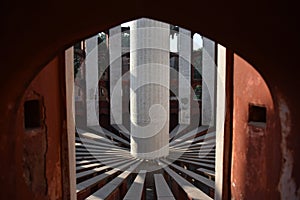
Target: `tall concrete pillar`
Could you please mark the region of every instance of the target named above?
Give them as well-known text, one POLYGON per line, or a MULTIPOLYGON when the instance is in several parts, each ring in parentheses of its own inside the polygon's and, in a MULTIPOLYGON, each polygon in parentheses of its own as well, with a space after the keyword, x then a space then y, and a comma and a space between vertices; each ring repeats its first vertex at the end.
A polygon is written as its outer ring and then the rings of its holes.
POLYGON ((131 154, 135 157, 147 159, 153 159, 169 155, 169 84, 170 80, 169 57, 169 45, 170 29, 169 24, 164 23, 149 19, 144 18, 133 22, 130 31, 130 107, 131 129, 131 154))
POLYGON ((207 38, 203 37, 203 45, 202 66, 202 113, 202 125, 207 125, 213 127, 215 126, 215 86, 216 88, 215 79, 216 72, 215 57, 215 42, 207 38))
POLYGON ((97 49, 98 41, 98 36, 94 36, 86 40, 86 71, 85 75, 86 87, 86 112, 87 126, 95 126, 99 125, 98 115, 99 113, 99 107, 98 109, 99 104, 98 87, 98 47, 97 49))
POLYGON ((121 125, 122 123, 122 68, 122 57, 121 30, 121 26, 119 25, 109 30, 109 44, 110 76, 110 123, 113 125, 117 124, 121 125))
POLYGON ((191 90, 190 92, 191 84, 191 32, 188 30, 181 28, 179 28, 178 46, 179 60, 179 67, 178 86, 179 87, 178 96, 179 108, 178 123, 181 124, 189 125, 190 123, 190 102, 191 90))
POLYGON ((215 200, 221 200, 223 195, 221 194, 224 190, 224 179, 226 179, 223 174, 224 170, 224 152, 226 148, 226 138, 229 138, 224 133, 225 118, 226 112, 225 107, 226 109, 226 90, 225 86, 226 80, 226 48, 218 44, 217 49, 218 53, 217 54, 217 70, 218 74, 217 79, 216 110, 216 154, 215 161, 216 159, 215 168, 215 200))

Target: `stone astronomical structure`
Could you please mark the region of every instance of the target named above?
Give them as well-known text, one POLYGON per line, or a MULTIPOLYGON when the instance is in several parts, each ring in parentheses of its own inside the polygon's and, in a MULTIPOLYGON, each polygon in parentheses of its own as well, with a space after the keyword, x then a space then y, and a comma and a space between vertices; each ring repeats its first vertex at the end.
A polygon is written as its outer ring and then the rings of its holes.
POLYGON ((81 124, 76 120, 77 131, 76 138, 76 179, 77 199, 140 199, 144 196, 148 199, 158 199, 166 197, 170 199, 210 199, 214 197, 215 157, 215 131, 209 130, 212 108, 214 104, 214 75, 214 42, 207 39, 199 49, 193 49, 193 33, 186 29, 150 19, 142 18, 131 22, 130 27, 116 26, 84 41, 79 45, 74 46, 76 52, 86 51, 86 57, 81 60, 82 64, 75 78, 75 104, 85 106, 76 106, 76 118, 85 121, 81 124), (171 49, 171 44, 176 40, 176 49, 171 49), (201 71, 201 67, 208 74, 201 76, 201 71), (201 77, 211 81, 206 83, 201 77), (209 84, 202 90, 203 84, 209 84), (177 191, 173 188, 182 188, 177 191))
POLYGON ((134 157, 151 159, 168 156, 169 152, 169 82, 170 78, 169 65, 170 25, 168 24, 149 19, 140 19, 133 22, 130 32, 130 89, 130 107, 131 129, 131 153, 134 157))

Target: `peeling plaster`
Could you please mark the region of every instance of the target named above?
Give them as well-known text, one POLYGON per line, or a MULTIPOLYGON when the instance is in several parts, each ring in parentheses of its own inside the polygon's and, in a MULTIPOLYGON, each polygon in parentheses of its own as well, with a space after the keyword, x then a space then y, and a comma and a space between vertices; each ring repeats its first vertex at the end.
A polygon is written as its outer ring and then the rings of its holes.
MULTIPOLYGON (((22 160, 23 158, 23 175, 25 183, 31 188, 31 190, 38 194, 47 195, 48 191, 48 183, 46 171, 47 162, 48 142, 48 130, 46 122, 46 108, 43 96, 34 90, 28 92, 26 100, 37 99, 41 102, 41 127, 33 129, 24 130, 23 155, 22 160)), ((23 108, 20 108, 23 114, 23 108)))
POLYGON ((43 122, 45 137, 46 142, 45 145, 46 147, 44 155, 44 166, 45 166, 44 171, 44 175, 46 187, 45 195, 46 194, 48 193, 48 184, 46 165, 47 167, 47 161, 48 145, 48 127, 46 121, 46 116, 47 118, 46 111, 46 106, 43 98, 41 96, 42 102, 42 108, 43 118, 43 122))
POLYGON ((293 179, 292 175, 294 160, 292 153, 292 150, 288 148, 288 137, 290 134, 291 128, 290 111, 284 99, 285 98, 279 97, 279 111, 281 127, 282 141, 281 140, 282 162, 282 166, 281 175, 278 187, 281 195, 281 199, 300 199, 300 190, 299 188, 297 192, 295 180, 293 179))

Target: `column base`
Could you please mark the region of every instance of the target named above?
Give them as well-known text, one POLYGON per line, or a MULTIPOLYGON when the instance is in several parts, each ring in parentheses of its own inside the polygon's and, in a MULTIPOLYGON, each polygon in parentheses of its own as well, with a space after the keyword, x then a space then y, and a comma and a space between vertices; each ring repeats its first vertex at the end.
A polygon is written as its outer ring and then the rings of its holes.
POLYGON ((153 160, 155 159, 164 158, 168 156, 169 154, 169 145, 165 145, 167 146, 161 148, 161 149, 155 151, 142 153, 138 153, 136 150, 136 149, 131 148, 131 155, 136 158, 145 159, 153 160))

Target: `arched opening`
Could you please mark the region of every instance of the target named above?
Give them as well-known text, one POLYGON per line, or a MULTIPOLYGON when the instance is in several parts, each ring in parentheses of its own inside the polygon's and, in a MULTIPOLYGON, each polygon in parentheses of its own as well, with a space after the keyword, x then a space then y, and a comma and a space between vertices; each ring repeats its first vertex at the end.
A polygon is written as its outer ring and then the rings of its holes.
MULTIPOLYGON (((174 68, 176 73, 188 68, 191 91, 186 97, 182 98, 179 91, 181 86, 179 78, 182 74, 170 73, 170 79, 168 87, 168 100, 178 99, 182 100, 177 104, 187 105, 187 101, 194 102, 201 111, 194 114, 199 117, 195 127, 185 124, 183 128, 179 126, 168 132, 171 153, 165 156, 156 157, 150 163, 148 158, 141 158, 130 155, 130 123, 127 127, 121 124, 113 124, 115 119, 111 118, 111 110, 114 106, 124 104, 123 96, 128 99, 130 95, 124 89, 129 89, 131 79, 125 74, 131 70, 129 66, 131 49, 128 49, 128 39, 130 29, 126 28, 127 33, 121 33, 122 29, 119 25, 119 38, 114 38, 116 27, 79 42, 73 48, 66 50, 66 72, 68 100, 69 104, 67 112, 72 111, 72 105, 74 105, 75 122, 70 118, 68 124, 75 124, 77 129, 69 128, 70 133, 76 142, 76 164, 71 162, 68 164, 76 170, 77 192, 77 199, 83 199, 92 196, 107 196, 116 195, 120 198, 130 196, 132 191, 136 190, 136 181, 142 179, 145 187, 139 188, 141 196, 145 195, 149 199, 168 191, 169 195, 177 198, 202 196, 206 198, 213 198, 220 193, 214 188, 219 184, 214 182, 217 173, 222 178, 231 174, 219 173, 225 168, 222 164, 224 158, 216 159, 218 152, 224 153, 224 149, 216 149, 216 137, 224 137, 225 111, 225 69, 226 63, 224 47, 215 44, 205 37, 202 42, 202 50, 192 48, 191 43, 198 39, 189 38, 185 35, 181 41, 182 33, 179 26, 173 33, 177 35, 177 50, 168 53, 168 68, 174 68), (215 112, 209 116, 204 116, 203 103, 200 107, 198 103, 205 101, 202 95, 207 91, 209 98, 210 112, 215 112), (112 99, 112 84, 120 84, 122 88, 117 95, 117 99, 112 99), (179 50, 189 42, 190 60, 186 65, 187 56, 179 50), (205 71, 206 67, 214 67, 215 60, 219 63, 216 75, 209 70, 205 71), (212 122, 211 128, 207 126, 200 116, 209 117, 212 122), (203 91, 202 85, 213 88, 214 101, 212 99, 212 90, 203 91), (117 180, 118 184, 109 192, 105 191, 117 180), (193 75, 198 69, 202 69, 200 77, 193 75), (164 183, 164 189, 160 192, 157 186, 164 183), (111 81, 117 75, 121 83, 111 81), (177 90, 171 90, 173 81, 177 90), (117 74, 112 68, 113 66, 119 70, 117 74), (186 185, 190 187, 191 191, 185 190, 186 185), (72 90, 74 86, 74 98, 72 99, 72 90), (114 55, 115 51, 119 51, 119 56, 114 55), (219 166, 215 166, 215 161, 219 162, 219 166), (204 81, 209 77, 214 80, 204 81), (119 101, 111 105, 114 100, 119 101), (215 105, 219 110, 213 109, 215 105), (158 164, 163 166, 157 168, 158 164), (219 125, 214 123, 219 121, 219 125), (119 49, 114 46, 118 45, 119 49)), ((248 118, 252 120, 248 124, 254 134, 260 127, 260 136, 264 136, 267 127, 254 122, 258 108, 250 106, 248 118)), ((236 67, 237 74, 241 68, 242 64, 237 64, 241 59, 235 56, 233 61, 238 61, 231 67, 236 67)), ((263 79, 256 73, 252 76, 248 76, 263 83, 263 79)), ((179 109, 172 111, 171 102, 169 111, 177 114, 179 124, 179 109)), ((245 171, 235 177, 242 182, 245 171)), ((189 115, 192 122, 193 116, 193 109, 191 105, 189 115)), ((252 70, 252 66, 246 64, 247 69, 245 74, 252 70)), ((126 116, 126 112, 119 111, 118 116, 126 116)), ((233 81, 239 86, 240 77, 233 81)), ((273 100, 269 94, 266 101, 273 100)), ((269 92, 265 83, 265 91, 261 93, 269 92)), ((253 148, 258 145, 252 141, 253 148)), ((250 91, 254 90, 247 83, 250 91)), ((238 152, 243 152, 243 145, 241 148, 238 152)), ((262 86, 257 84, 255 89, 262 86)), ((235 90, 238 95, 241 91, 235 90)), ((259 151, 266 153, 263 149, 259 151)), ((127 113, 130 119, 130 112, 127 113)), ((245 87, 235 87, 240 89, 245 87)), ((235 183, 239 181, 231 181, 235 183)))
MULTIPOLYGON (((141 170, 147 175, 143 180, 146 189, 144 194, 148 200, 159 194, 156 188, 159 184, 166 183, 164 191, 177 198, 202 196, 206 198, 215 198, 215 178, 216 136, 217 94, 219 98, 219 107, 225 108, 225 48, 206 38, 178 26, 168 25, 163 30, 169 29, 162 43, 167 41, 165 58, 167 67, 169 71, 162 79, 168 79, 167 92, 169 119, 168 144, 168 154, 152 158, 148 157, 143 158, 132 154, 132 116, 128 109, 128 102, 132 101, 129 89, 133 89, 132 81, 140 77, 136 76, 132 80, 133 66, 140 61, 133 52, 150 49, 155 49, 161 50, 158 43, 154 48, 156 37, 150 44, 133 50, 131 45, 151 40, 151 34, 156 34, 159 30, 151 33, 152 26, 147 33, 144 26, 140 35, 131 36, 136 33, 134 29, 127 25, 137 23, 143 24, 162 23, 149 19, 141 19, 114 27, 92 37, 81 41, 80 50, 71 49, 67 51, 85 51, 86 59, 80 65, 79 70, 83 71, 83 75, 75 78, 75 82, 81 83, 85 93, 86 99, 74 98, 83 102, 74 105, 81 105, 81 109, 75 106, 76 125, 77 129, 76 148, 77 198, 82 199, 90 196, 117 195, 123 199, 133 188, 141 170), (130 168, 128 162, 136 165, 118 184, 110 193, 105 193, 106 188, 123 175, 122 171, 130 168), (155 174, 159 174, 166 178, 160 178, 160 182, 155 182, 155 174), (83 115, 77 114, 77 110, 84 110, 83 115), (184 190, 186 185, 190 187, 191 191, 184 190), (113 149, 114 152, 107 153, 107 149, 113 149), (109 91, 105 99, 104 91, 109 91), (124 186, 127 190, 119 191, 124 186), (107 75, 103 80, 103 72, 107 75), (216 68, 217 62, 222 63, 216 68), (220 83, 217 89, 217 79, 220 83), (107 110, 104 116, 102 110, 107 110), (113 109, 117 110, 114 116, 113 109), (78 118, 83 121, 77 122, 78 118), (112 174, 106 176, 107 172, 112 174)), ((224 116, 218 118, 219 122, 218 129, 220 138, 224 136, 224 124, 225 120, 224 116)), ((155 87, 142 94, 138 103, 144 102, 143 98, 151 99, 152 91, 155 95, 155 87)), ((138 55, 149 59, 150 64, 155 65, 159 60, 151 61, 151 54, 155 55, 155 52, 143 52, 138 55)), ((159 143, 160 138, 152 143, 143 144, 149 146, 159 143)), ((225 110, 220 109, 219 115, 224 115, 225 110)), ((163 57, 161 51, 157 56, 163 57)), ((161 111, 153 117, 161 115, 161 111)), ((223 171, 222 163, 219 167, 223 171)), ((150 72, 145 70, 144 75, 150 72)), ((160 75, 155 73, 155 77, 160 75)))
MULTIPOLYGON (((15 86, 11 87, 11 91, 5 90, 9 87, 3 86, 3 90, 7 93, 6 97, 3 97, 3 102, 5 103, 1 106, 1 110, 6 111, 3 113, 8 113, 9 118, 12 119, 10 125, 14 122, 14 118, 12 114, 11 108, 15 106, 8 102, 13 102, 18 98, 16 97, 21 95, 24 93, 20 92, 25 90, 20 89, 22 85, 28 83, 28 79, 29 80, 37 74, 38 68, 41 69, 41 63, 45 63, 51 56, 50 54, 54 55, 54 52, 57 51, 57 47, 62 48, 63 44, 70 44, 79 38, 86 36, 91 33, 97 29, 90 28, 90 30, 76 36, 69 33, 65 35, 72 35, 72 38, 56 37, 50 35, 54 32, 48 32, 49 41, 53 42, 55 39, 60 38, 53 46, 49 47, 49 43, 43 42, 40 44, 44 44, 45 48, 49 48, 49 51, 43 51, 36 55, 32 55, 42 49, 38 47, 42 46, 44 45, 37 45, 37 43, 42 40, 37 39, 38 42, 33 42, 33 46, 37 49, 31 51, 25 52, 24 50, 24 56, 20 58, 29 57, 26 59, 20 59, 25 63, 22 65, 21 61, 13 60, 11 66, 13 66, 11 70, 7 70, 8 74, 6 74, 6 77, 3 77, 3 85, 13 85, 11 80, 9 81, 10 78, 12 78, 12 73, 16 73, 16 79, 20 79, 20 83, 16 82, 15 86), (31 61, 29 60, 37 57, 37 61, 31 61), (28 65, 28 68, 26 70, 24 65, 28 65), (22 70, 20 66, 24 66, 22 70), (42 57, 37 56, 42 54, 42 57)), ((237 39, 232 39, 233 43, 231 47, 239 52, 243 52, 242 55, 253 63, 257 64, 257 66, 261 66, 259 71, 262 72, 268 81, 268 83, 283 83, 281 84, 273 84, 275 85, 279 85, 279 93, 283 95, 282 98, 277 98, 275 90, 273 85, 272 88, 272 94, 274 94, 276 98, 276 104, 278 107, 278 102, 284 103, 282 104, 287 106, 285 107, 280 107, 281 111, 282 112, 287 114, 286 122, 288 127, 291 122, 289 117, 290 115, 289 108, 296 104, 294 99, 289 97, 293 97, 292 93, 288 89, 289 84, 283 84, 288 79, 284 78, 280 79, 281 75, 279 76, 283 70, 279 69, 281 65, 278 63, 284 64, 281 58, 276 65, 275 61, 271 62, 271 56, 278 57, 274 55, 280 55, 273 50, 270 50, 270 53, 267 52, 266 48, 258 48, 263 46, 258 42, 264 43, 263 39, 259 39, 257 35, 250 33, 255 33, 253 32, 244 31, 248 33, 247 34, 254 36, 247 42, 244 41, 243 36, 238 36, 237 39), (273 68, 270 70, 267 69, 267 65, 270 62, 272 66, 275 66, 276 72, 269 74, 272 74, 268 76, 266 72, 272 72, 273 68), (252 46, 250 41, 255 41, 255 39, 258 39, 252 46), (288 102, 284 101, 285 98, 288 98, 288 102), (255 52, 256 49, 259 49, 259 51, 255 52), (257 56, 259 57, 256 60, 255 57, 257 56), (255 45, 257 45, 257 48, 254 48, 255 45), (246 46, 243 49, 242 46, 246 46), (249 48, 249 46, 252 47, 253 48, 249 48), (240 45, 237 44, 240 42, 240 45)), ((18 180, 15 176, 23 177, 19 169, 18 165, 13 164, 18 162, 7 156, 0 154, 9 161, 4 165, 3 169, 6 169, 5 166, 12 166, 12 172, 8 172, 12 178, 2 178, 10 183, 15 179, 18 180), (17 176, 13 174, 18 170, 17 176)), ((1 141, 7 142, 7 144, 3 144, 3 149, 12 149, 16 146, 14 140, 15 139, 9 139, 5 136, 1 137, 1 141)), ((207 34, 213 36, 212 38, 220 38, 220 41, 224 41, 225 43, 230 44, 230 40, 228 36, 222 36, 218 37, 218 30, 216 34, 210 34, 208 30, 214 30, 216 29, 206 27, 204 29, 208 31, 207 34)), ((282 124, 283 127, 285 127, 285 133, 291 133, 289 132, 295 133, 293 132, 295 125, 293 128, 289 129, 284 126, 286 124, 282 124)), ((224 17, 221 21, 216 24, 221 25, 223 22, 224 26, 227 19, 229 22, 228 17, 224 17)), ((184 18, 179 20, 183 24, 183 22, 188 22, 187 18, 188 14, 186 15, 183 14, 184 18)), ((267 39, 266 46, 271 45, 270 41, 275 41, 271 39, 269 41, 265 35, 262 35, 263 38, 267 39)), ((2 125, 4 131, 9 131, 9 125, 2 125)), ((20 183, 16 184, 21 188, 25 188, 21 178, 20 183)), ((114 25, 116 22, 112 22, 108 20, 106 26, 114 25)), ((190 22, 195 25, 189 25, 194 28, 199 30, 195 22, 190 22)), ((284 75, 288 74, 291 75, 293 81, 296 76, 288 73, 282 73, 284 75)), ((281 175, 279 173, 281 165, 280 164, 279 169, 275 172, 278 172, 276 177, 279 177, 281 175)), ((17 138, 16 133, 12 131, 12 138, 17 138)), ((279 35, 284 32, 279 30, 278 34, 274 31, 274 35, 279 35)), ((32 42, 33 40, 34 34, 33 32, 31 37, 28 41, 32 42)), ((287 53, 284 53, 284 58, 292 58, 292 56, 287 56, 287 53)), ((48 29, 55 27, 51 23, 48 29)), ((164 17, 160 16, 161 19, 168 19, 168 17, 164 17)), ((232 38, 238 35, 239 34, 232 34, 232 38)), ((9 195, 14 193, 9 190, 8 191, 9 195)), ((274 185, 273 182, 274 182, 272 179, 272 186, 276 185, 276 180, 274 185)), ((281 142, 278 140, 274 143, 278 144, 281 142)), ((282 46, 287 46, 291 47, 292 46, 287 44, 282 46)), ((287 63, 293 64, 293 60, 287 63)), ((255 31, 255 26, 252 26, 253 30, 255 31)), ((170 16, 169 21, 171 21, 172 16, 170 16)), ((22 47, 17 50, 22 51, 22 47)), ((8 64, 4 58, 4 63, 8 64)), ((286 154, 286 158, 289 158, 288 154, 286 154)), ((280 188, 283 188, 283 184, 281 184, 280 188)), ((272 33, 271 38, 275 37, 272 33)), ((63 15, 59 14, 57 15, 60 17, 63 15)), ((281 155, 280 152, 275 155, 281 155)), ((290 177, 288 174, 284 177, 290 177)), ((276 190, 277 193, 274 196, 278 195, 278 191, 276 190)), ((285 178, 282 183, 284 183, 284 180, 289 180, 285 178)), ((61 27, 61 30, 66 30, 61 27)), ((113 19, 117 21, 119 19, 113 19)), ((66 22, 63 19, 62 22, 66 22)), ((271 28, 267 30, 273 30, 271 28)), ((38 30, 37 33, 41 33, 38 30)), ((293 52, 292 55, 296 55, 293 52)), ((10 60, 13 57, 9 57, 10 60)), ((18 108, 18 102, 16 106, 18 108)), ((294 108, 298 108, 296 105, 294 108)), ((18 152, 17 148, 15 152, 18 152)), ((278 160, 277 158, 272 160, 278 160)), ((293 171, 292 169, 287 171, 293 171)), ((28 195, 31 192, 27 192, 28 195)), ((15 54, 19 55, 18 52, 15 54)), ((243 21, 242 19, 238 21, 243 21)), ((27 47, 29 45, 24 45, 27 47)), ((287 77, 286 75, 282 77, 287 77)), ((287 153, 290 151, 285 151, 287 153)), ((8 188, 7 186, 3 188, 8 188)), ((25 39, 24 42, 26 44, 25 39)), ((72 30, 75 32, 77 31, 72 30)), ((294 138, 293 136, 290 137, 294 138)), ((29 31, 26 32, 29 33, 29 31)), ((297 114, 294 115, 297 116, 297 114)), ((27 18, 29 17, 24 17, 27 18)), ((257 19, 259 18, 254 18, 257 19)), ((32 20, 27 20, 30 21, 32 20)), ((59 21, 61 20, 56 20, 59 21)), ((261 20, 264 21, 266 20, 261 20)), ((237 26, 240 27, 242 26, 237 26)), ((237 30, 239 29, 234 29, 237 30)), ((287 68, 290 69, 292 68, 287 68)))

